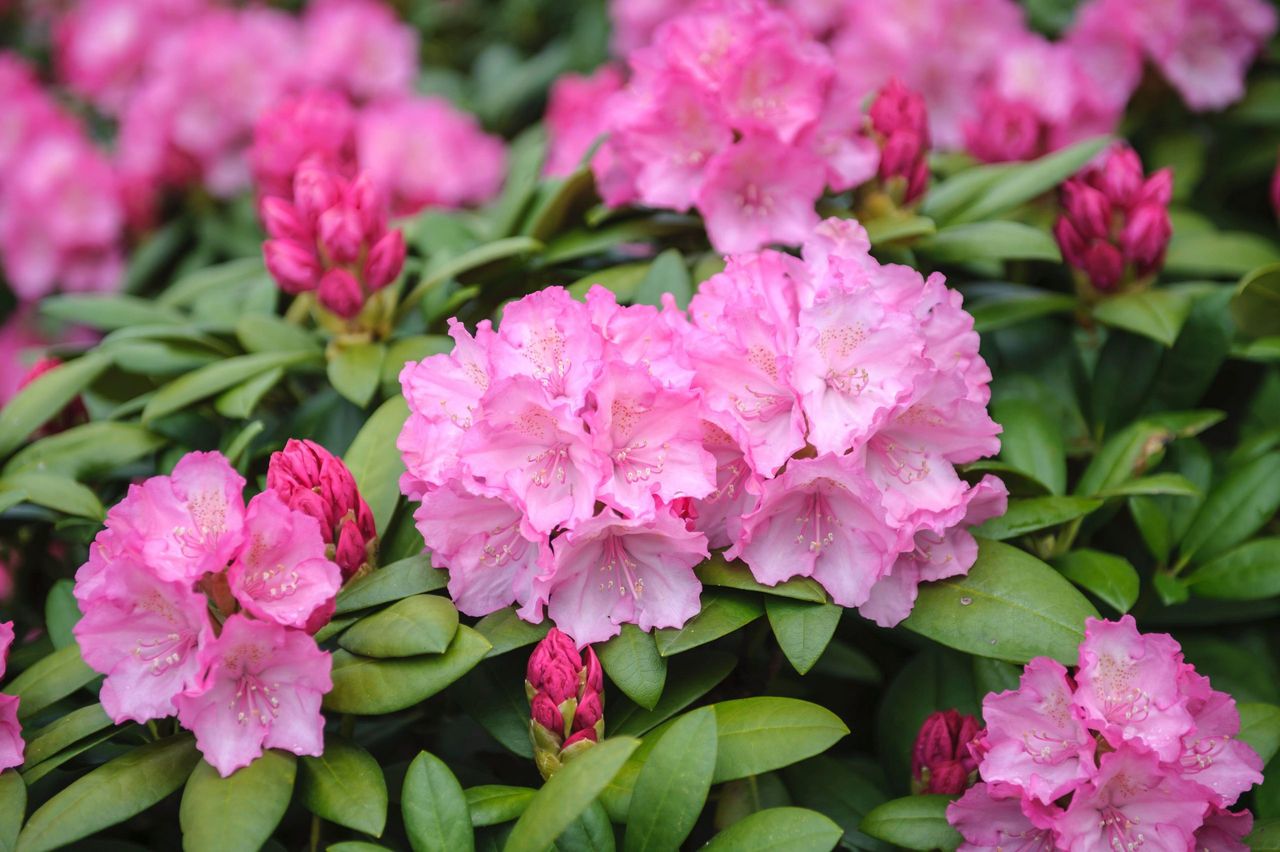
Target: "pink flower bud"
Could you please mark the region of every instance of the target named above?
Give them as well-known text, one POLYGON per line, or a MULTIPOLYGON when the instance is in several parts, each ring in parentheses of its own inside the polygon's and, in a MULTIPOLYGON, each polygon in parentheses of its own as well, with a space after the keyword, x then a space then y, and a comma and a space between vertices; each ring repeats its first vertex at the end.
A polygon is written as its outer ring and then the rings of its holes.
POLYGON ((1098 188, 1115 204, 1123 207, 1131 204, 1143 184, 1143 173, 1141 161, 1133 150, 1123 145, 1116 145, 1107 153, 1105 161, 1098 174, 1098 188))
POLYGON ((557 704, 544 693, 538 693, 534 696, 531 706, 531 715, 533 720, 555 735, 563 737, 564 733, 564 722, 557 704))
POLYGON ((875 98, 869 110, 871 128, 878 137, 881 149, 881 157, 878 175, 883 182, 901 178, 905 185, 902 202, 909 203, 924 194, 928 179, 927 153, 930 143, 926 107, 922 96, 895 79, 891 79, 875 98))
POLYGON ((969 752, 969 744, 979 732, 977 720, 953 709, 933 713, 923 723, 914 745, 912 755, 912 778, 921 793, 959 794, 968 786, 970 775, 977 769, 977 763, 969 752))
POLYGON ((889 137, 904 130, 914 133, 925 148, 928 144, 928 129, 927 108, 923 98, 919 93, 909 88, 896 78, 891 78, 876 96, 869 109, 869 116, 874 130, 883 136, 889 137))
POLYGON ((261 214, 264 226, 269 236, 275 239, 292 241, 304 244, 314 242, 314 237, 301 218, 292 204, 282 198, 269 197, 264 199, 261 205, 261 214))
POLYGON ((363 307, 364 296, 359 283, 349 271, 339 268, 327 271, 319 283, 318 298, 321 306, 340 317, 350 319, 358 315, 363 307))
POLYGON ((1124 257, 1134 264, 1136 274, 1142 277, 1159 266, 1172 233, 1168 211, 1165 206, 1154 203, 1146 203, 1132 211, 1121 235, 1120 244, 1124 257))
POLYGON ((548 633, 536 646, 529 659, 526 674, 526 678, 535 690, 542 690, 544 686, 546 673, 554 666, 568 665, 576 670, 580 665, 580 657, 574 642, 564 633, 553 626, 548 633))
POLYGON ((1083 270, 1095 288, 1104 292, 1114 290, 1123 276, 1124 268, 1124 259, 1119 249, 1114 245, 1099 240, 1091 243, 1086 250, 1083 259, 1083 270))
POLYGON ((373 538, 361 531, 354 521, 346 521, 342 525, 335 544, 335 551, 334 560, 342 570, 345 580, 355 575, 368 560, 369 556, 368 547, 373 538))
POLYGON ((579 742, 586 741, 597 742, 598 738, 594 728, 588 727, 577 731, 570 736, 565 742, 562 751, 579 742))
POLYGON ((1065 261, 1070 265, 1077 268, 1082 268, 1084 261, 1085 241, 1068 218, 1064 215, 1055 223, 1054 233, 1065 261))
POLYGON ((1107 239, 1111 230, 1112 207, 1106 195, 1099 190, 1080 181, 1070 181, 1063 187, 1065 215, 1070 219, 1078 232, 1085 239, 1107 239))
POLYGON ((266 241, 263 245, 264 258, 267 269, 285 292, 295 294, 316 289, 320 272, 320 266, 313 250, 302 244, 291 240, 272 239, 266 241))
POLYGON ((320 158, 311 158, 300 165, 294 177, 293 189, 295 206, 304 220, 314 222, 322 213, 341 201, 345 187, 345 182, 338 173, 328 166, 320 158))
POLYGON ((317 222, 319 243, 323 251, 331 262, 339 264, 350 264, 358 259, 363 243, 363 236, 360 222, 355 210, 343 203, 329 208, 320 214, 317 222))
POLYGON ((586 670, 585 687, 587 693, 600 694, 603 690, 603 671, 597 656, 592 648, 588 646, 585 652, 585 666, 586 670))
POLYGON ((603 716, 603 706, 598 691, 589 691, 578 705, 572 724, 573 731, 577 731, 594 726, 603 716))
POLYGON ((398 228, 386 233, 370 250, 365 267, 365 281, 372 292, 381 289, 396 279, 403 267, 406 253, 406 248, 402 232, 398 228))
POLYGON ((1152 204, 1167 207, 1172 200, 1173 182, 1173 174, 1170 168, 1163 168, 1152 174, 1143 185, 1133 205, 1152 204))
POLYGON ((1033 108, 1025 102, 1008 100, 987 92, 980 104, 980 115, 965 127, 966 147, 972 155, 983 162, 992 163, 1031 160, 1044 153, 1046 128, 1033 108))
POLYGON ((355 212, 365 239, 372 242, 382 237, 387 228, 387 202, 380 191, 366 173, 362 173, 353 181, 348 194, 347 203, 355 212))

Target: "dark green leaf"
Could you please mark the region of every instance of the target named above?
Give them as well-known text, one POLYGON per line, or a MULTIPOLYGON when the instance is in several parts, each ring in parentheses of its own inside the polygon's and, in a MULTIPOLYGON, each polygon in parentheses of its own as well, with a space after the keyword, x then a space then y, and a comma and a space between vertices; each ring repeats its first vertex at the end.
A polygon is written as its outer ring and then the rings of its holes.
POLYGON ((1176 438, 1194 435, 1222 419, 1220 411, 1191 411, 1149 417, 1131 424, 1107 440, 1088 465, 1077 484, 1076 493, 1087 496, 1110 490, 1142 474, 1160 458, 1165 447, 1176 438))
POLYGON ((484 785, 464 790, 473 827, 494 825, 517 819, 523 812, 537 791, 527 787, 500 785, 484 785))
POLYGON ((524 689, 526 661, 513 655, 483 663, 475 667, 451 689, 463 710, 504 747, 514 754, 531 761, 533 757, 533 747, 530 736, 530 700, 524 689))
POLYGON ((475 666, 488 652, 490 645, 478 632, 460 625, 446 653, 394 659, 379 660, 354 655, 342 650, 333 653, 333 690, 324 697, 323 707, 336 712, 366 715, 390 713, 413 705, 439 692, 475 666))
POLYGON ((615 852, 616 844, 613 828, 608 814, 599 801, 594 801, 560 834, 552 848, 552 852, 615 852))
POLYGON ((1044 260, 1056 262, 1061 260, 1059 249, 1052 236, 1038 228, 1012 221, 984 221, 949 225, 916 243, 915 249, 936 262, 968 262, 989 260, 1044 260))
POLYGON ((15 768, 0 773, 0 851, 5 852, 13 852, 17 847, 18 838, 24 820, 27 800, 27 789, 22 777, 15 768))
POLYGON ((981 333, 987 333, 1053 314, 1071 312, 1078 306, 1075 297, 1036 290, 1036 292, 1021 294, 1016 297, 996 300, 986 300, 966 307, 974 320, 974 329, 981 333))
POLYGON ((909 850, 955 850, 963 841, 962 837, 946 820, 946 809, 952 798, 938 795, 915 795, 888 801, 871 811, 862 821, 861 830, 871 836, 909 850))
POLYGON ((1009 500, 1007 512, 1002 516, 991 519, 973 529, 974 534, 993 540, 1001 541, 1031 532, 1049 528, 1087 515, 1103 505, 1103 501, 1098 499, 1067 496, 1049 496, 1009 500))
POLYGON ((691 652, 671 660, 667 683, 660 700, 652 710, 644 710, 636 705, 629 705, 630 712, 626 716, 620 715, 615 705, 611 703, 608 723, 613 733, 640 736, 661 724, 700 698, 723 680, 735 666, 736 658, 731 655, 709 650, 691 652))
POLYGON ((1203 597, 1227 600, 1255 600, 1280 595, 1280 537, 1268 537, 1249 541, 1232 549, 1201 565, 1186 579, 1196 594, 1203 597))
POLYGON ((647 276, 651 264, 644 262, 621 264, 590 273, 569 285, 568 290, 577 298, 582 299, 593 286, 599 285, 614 293, 618 302, 630 302, 634 300, 637 289, 647 276))
POLYGON ((440 596, 423 594, 405 598, 380 611, 361 620, 344 632, 338 641, 341 647, 355 654, 378 658, 407 657, 422 654, 436 654, 445 652, 458 629, 458 611, 448 599, 440 596))
POLYGON ((1094 317, 1104 324, 1145 336, 1168 346, 1173 345, 1191 309, 1192 300, 1187 294, 1165 289, 1160 289, 1116 295, 1103 300, 1094 309, 1094 317))
POLYGON ((303 757, 298 783, 300 800, 311 812, 324 819, 376 837, 381 837, 385 825, 388 807, 388 795, 386 782, 378 762, 359 745, 344 739, 327 736, 324 753, 318 757, 303 757))
POLYGON ((291 753, 269 748, 253 762, 224 778, 208 763, 201 761, 191 773, 184 791, 179 815, 185 852, 218 852, 225 849, 259 849, 269 840, 283 817, 291 799, 296 775, 296 757, 291 753))
POLYGON ((136 748, 77 779, 58 792, 33 813, 19 836, 19 848, 25 852, 47 852, 121 822, 159 802, 182 786, 200 759, 190 734, 182 734, 136 748))
POLYGON ((1242 703, 1237 706, 1241 719, 1241 727, 1237 737, 1256 751, 1265 766, 1280 748, 1280 708, 1273 704, 1259 703, 1242 703))
POLYGON ((766 613, 774 634, 781 648, 798 673, 806 674, 823 654, 835 631, 843 611, 842 607, 832 604, 818 604, 802 602, 776 597, 766 597, 765 602, 766 613))
POLYGON ((444 762, 424 750, 412 761, 405 778, 401 799, 405 827, 411 847, 417 852, 434 852, 438 850, 455 850, 463 852, 474 849, 474 837, 467 801, 457 780, 444 762))
POLYGON ((261 257, 247 257, 203 268, 182 277, 158 296, 156 300, 159 304, 167 306, 180 306, 189 305, 206 294, 242 288, 247 283, 266 274, 264 263, 261 257))
POLYGON ((1078 549, 1070 552, 1054 560, 1054 564, 1063 575, 1078 586, 1093 594, 1120 613, 1128 612, 1136 601, 1139 593, 1140 581, 1136 570, 1128 560, 1100 551, 1088 549, 1078 549))
POLYGON ((1067 580, 1039 559, 1006 544, 979 539, 979 555, 968 575, 922 585, 914 610, 902 625, 946 646, 975 655, 1021 663, 1042 655, 1073 665, 1083 634, 1085 618, 1098 616, 1097 611, 1067 580))
POLYGON ((715 703, 718 746, 714 782, 718 783, 770 771, 819 754, 849 733, 848 727, 830 711, 816 704, 791 698, 775 697, 754 697, 715 703))
POLYGON ((219 394, 214 403, 215 410, 221 415, 230 419, 246 419, 256 411, 263 397, 269 392, 283 379, 285 372, 283 368, 276 367, 248 379, 219 394))
POLYGON ((1234 470, 1212 488, 1183 538, 1179 547, 1181 561, 1205 562, 1223 553, 1251 536, 1275 515, 1280 506, 1280 452, 1273 452, 1258 458, 1234 470))
POLYGON ((1255 822, 1252 833, 1245 839, 1246 847, 1254 852, 1277 852, 1280 848, 1280 819, 1269 819, 1255 822))
POLYGON ((667 660, 658 654, 653 635, 642 631, 633 624, 623 624, 619 635, 604 643, 595 645, 601 664, 609 678, 621 691, 643 708, 651 711, 661 697, 667 674, 667 660))
POLYGON ((693 292, 693 285, 683 256, 678 249, 668 249, 657 256, 636 289, 633 299, 636 304, 645 304, 661 307, 663 293, 671 293, 675 298, 677 305, 682 309, 686 308, 693 292))
POLYGON ((446 572, 431 567, 429 555, 423 554, 404 559, 374 570, 345 586, 338 595, 335 608, 336 614, 348 613, 403 599, 413 595, 434 591, 444 587, 447 577, 446 572))
POLYGON ((479 246, 430 269, 399 304, 397 320, 402 319, 416 306, 429 291, 460 275, 500 261, 540 251, 543 246, 541 242, 530 237, 516 236, 497 240, 479 246))
POLYGON ((1230 308, 1233 319, 1242 332, 1251 337, 1266 337, 1280 334, 1280 264, 1270 264, 1246 274, 1233 295, 1230 308))
POLYGON ((384 534, 399 498, 399 477, 404 471, 404 463, 396 445, 397 437, 408 416, 407 404, 402 396, 397 395, 387 400, 371 415, 357 434, 344 456, 344 460, 355 479, 361 496, 366 500, 375 518, 379 535, 384 534))
POLYGON ((45 606, 45 625, 55 649, 61 649, 76 643, 72 631, 81 614, 73 593, 74 583, 70 580, 64 578, 55 582, 46 599, 45 606))
POLYGON ((38 428, 55 416, 98 377, 111 363, 111 357, 102 352, 92 352, 80 358, 63 364, 39 376, 15 395, 0 410, 0 458, 7 456, 38 428))
POLYGON ((709 591, 702 594, 702 610, 680 628, 666 628, 655 631, 654 636, 658 652, 665 657, 675 655, 712 641, 734 631, 763 615, 763 608, 758 597, 741 593, 725 591, 709 591))
POLYGON ((77 645, 72 645, 51 653, 24 671, 7 686, 4 691, 21 699, 18 712, 20 718, 29 718, 59 700, 66 697, 92 681, 97 675, 82 659, 77 645))
POLYGON ((59 473, 77 479, 111 473, 152 452, 165 443, 165 439, 137 424, 105 421, 86 423, 40 439, 19 450, 3 468, 4 475, 30 470, 59 473))
POLYGON ((520 619, 514 607, 508 607, 485 616, 474 627, 493 645, 488 656, 493 657, 539 642, 548 632, 550 626, 547 622, 532 624, 520 619))
POLYGON ((1194 483, 1181 474, 1166 472, 1146 476, 1124 482, 1116 486, 1099 491, 1095 496, 1107 498, 1142 495, 1165 495, 1195 497, 1201 493, 1194 483))
POLYGON ((992 417, 1004 427, 1000 437, 1000 456, 1009 464, 1030 475, 1043 484, 1054 494, 1062 494, 1066 487, 1066 463, 1065 448, 1059 424, 1040 406, 1026 399, 1009 399, 993 403, 991 407, 992 417))
POLYGON ((1111 140, 1103 136, 1085 140, 1031 162, 1005 167, 991 183, 977 193, 973 201, 956 214, 947 219, 951 222, 973 222, 1001 214, 1054 189, 1066 179, 1079 171, 1111 140))
POLYGON ((666 729, 647 758, 635 782, 624 847, 627 852, 656 851, 679 848, 695 824, 707 798, 716 764, 716 712, 708 706, 687 714, 666 729))
POLYGON ((24 732, 27 738, 27 743, 24 755, 25 765, 34 766, 48 759, 63 749, 112 725, 112 720, 107 716, 100 703, 96 703, 68 713, 45 727, 34 732, 24 732))
POLYGON ((258 375, 276 368, 286 368, 318 360, 320 355, 310 352, 285 351, 250 354, 219 361, 182 376, 158 390, 143 409, 142 420, 148 422, 181 410, 258 375))
POLYGON ((814 811, 795 807, 775 807, 753 813, 716 835, 703 849, 707 852, 828 852, 836 846, 842 834, 842 829, 827 817, 814 811))
POLYGON ((825 591, 816 581, 806 577, 797 577, 772 586, 767 586, 757 582, 745 564, 739 561, 726 562, 719 553, 696 567, 695 571, 703 584, 773 595, 813 602, 827 602, 828 598, 825 591))
POLYGON ((327 364, 327 372, 330 382, 338 392, 361 408, 367 406, 379 386, 383 362, 386 356, 386 347, 382 343, 366 342, 337 347, 327 364))

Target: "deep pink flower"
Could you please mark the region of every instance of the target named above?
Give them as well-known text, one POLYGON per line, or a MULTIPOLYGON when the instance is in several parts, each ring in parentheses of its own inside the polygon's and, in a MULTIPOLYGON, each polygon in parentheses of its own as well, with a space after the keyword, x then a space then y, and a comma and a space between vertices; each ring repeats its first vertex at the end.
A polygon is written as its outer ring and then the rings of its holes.
MULTIPOLYGON (((16 696, 0 693, 0 771, 19 766, 24 762, 25 743, 22 737, 22 728, 17 716, 20 699, 16 696)), ((4 676, 10 649, 14 640, 13 622, 0 622, 0 679, 4 676)))
POLYGON ((923 97, 893 77, 878 93, 868 112, 872 129, 878 137, 881 149, 879 175, 882 181, 900 183, 901 203, 910 203, 922 195, 927 185, 928 175, 927 153, 930 147, 930 139, 927 110, 923 97))
POLYGON ((1021 852, 1051 852, 1059 848, 1055 843, 1052 828, 1052 809, 1033 800, 1020 799, 1016 796, 995 796, 996 785, 980 783, 968 789, 962 797, 947 807, 947 819, 967 841, 958 848, 966 852, 1002 852, 1007 849, 1021 852))
POLYGON ((330 655, 319 650, 310 636, 269 622, 255 621, 237 613, 227 619, 218 638, 200 650, 200 681, 175 699, 181 724, 195 733, 198 748, 223 777, 252 762, 267 748, 278 748, 300 755, 319 756, 324 751, 323 718, 320 712, 321 697, 332 688, 330 655))
POLYGON ((321 0, 307 6, 303 19, 304 63, 305 74, 310 84, 343 90, 356 101, 367 101, 382 97, 406 94, 411 91, 418 71, 418 33, 414 28, 398 20, 392 7, 378 0, 321 0))
POLYGON ((315 89, 302 94, 281 99, 259 117, 253 129, 253 144, 250 155, 255 183, 259 194, 267 196, 292 197, 294 173, 307 158, 317 157, 343 175, 351 177, 355 169, 355 139, 356 113, 345 96, 331 90, 315 89))
POLYGON ((1216 808, 1210 811, 1201 828, 1197 830, 1194 839, 1194 848, 1199 852, 1248 852, 1249 847, 1244 841, 1253 829, 1253 815, 1248 811, 1233 812, 1216 808))

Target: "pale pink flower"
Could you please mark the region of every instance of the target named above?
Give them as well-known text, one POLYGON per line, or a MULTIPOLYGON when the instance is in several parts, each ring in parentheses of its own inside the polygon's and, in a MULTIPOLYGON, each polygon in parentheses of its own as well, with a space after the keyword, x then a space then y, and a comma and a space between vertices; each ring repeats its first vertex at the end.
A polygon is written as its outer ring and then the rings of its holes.
POLYGON ((490 350, 490 359, 494 372, 506 376, 528 376, 544 389, 550 399, 569 404, 575 413, 585 404, 587 388, 595 380, 603 348, 602 336, 591 326, 591 316, 586 306, 574 299, 561 287, 550 287, 533 293, 505 307, 497 338, 490 350))
MULTIPOLYGON (((16 695, 0 694, 0 771, 19 766, 24 762, 25 743, 22 737, 22 728, 17 716, 20 700, 16 695)), ((14 640, 13 622, 0 622, 0 679, 5 673, 9 652, 14 640)))
POLYGON ((1244 841, 1253 829, 1253 815, 1248 811, 1232 812, 1218 808, 1213 808, 1206 817, 1203 826, 1197 830, 1194 839, 1194 847, 1197 852, 1248 852, 1249 847, 1244 841))
POLYGON ((544 172, 551 177, 561 177, 569 175, 579 167, 593 144, 607 132, 606 112, 600 108, 609 97, 623 87, 623 77, 619 66, 608 64, 602 66, 590 75, 567 74, 557 79, 550 89, 546 118, 549 146, 544 172))
POLYGON ((759 132, 772 134, 786 145, 792 143, 799 134, 813 124, 824 109, 834 70, 830 53, 818 44, 804 39, 794 28, 780 26, 752 44, 750 52, 732 65, 722 83, 721 99, 729 120, 743 133, 759 132))
POLYGON ((742 536, 742 518, 751 513, 758 503, 762 488, 762 479, 756 474, 738 442, 723 428, 708 420, 702 420, 703 447, 713 455, 716 465, 714 490, 703 498, 694 502, 695 509, 694 528, 704 533, 708 538, 710 547, 718 549, 728 547, 742 536))
POLYGON ((609 0, 609 14, 613 27, 611 46, 616 56, 625 57, 637 49, 649 44, 655 31, 662 23, 687 9, 687 0, 609 0))
POLYGON ((303 17, 304 61, 305 74, 310 84, 343 90, 357 101, 410 93, 418 70, 418 33, 414 28, 400 21, 391 7, 378 0, 321 0, 307 6, 303 17))
POLYGON ((319 756, 324 751, 323 718, 320 712, 321 697, 332 688, 330 654, 320 651, 310 636, 269 622, 255 621, 235 613, 227 619, 218 638, 200 650, 200 681, 175 698, 181 724, 195 733, 197 745, 207 761, 225 777, 259 757, 265 748, 278 748, 298 755, 319 756))

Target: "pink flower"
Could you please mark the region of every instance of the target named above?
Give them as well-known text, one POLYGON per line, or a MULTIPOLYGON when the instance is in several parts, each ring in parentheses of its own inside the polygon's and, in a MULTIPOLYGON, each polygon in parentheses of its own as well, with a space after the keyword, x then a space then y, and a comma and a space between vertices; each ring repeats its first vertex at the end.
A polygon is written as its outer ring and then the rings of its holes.
POLYGON ((335 597, 342 583, 341 569, 327 558, 319 521, 313 516, 289 508, 274 491, 268 490, 250 500, 245 519, 245 544, 226 574, 231 592, 247 612, 262 620, 297 628, 306 628, 314 614, 325 609, 335 597))
POLYGON ((947 807, 947 819, 967 841, 958 848, 964 852, 1001 852, 1006 849, 1021 852, 1052 852, 1059 847, 1055 844, 1051 821, 1052 809, 1036 802, 1018 798, 995 795, 996 785, 980 783, 968 789, 962 797, 947 807))
POLYGON ((500 139, 483 133, 475 119, 436 97, 407 96, 381 101, 362 110, 357 129, 359 166, 390 199, 394 215, 411 215, 426 207, 454 208, 479 204, 496 196, 505 175, 505 149, 500 139))
POLYGON ((604 701, 602 669, 593 649, 588 645, 580 656, 572 639, 554 627, 532 652, 527 668, 526 691, 531 697, 532 737, 535 761, 544 778, 550 778, 570 753, 590 746, 571 748, 580 742, 596 742, 604 735, 603 708, 604 701))
POLYGON ((988 163, 1028 160, 1034 159, 1047 151, 1046 130, 1034 108, 1024 101, 1006 100, 992 93, 985 93, 981 100, 981 117, 968 122, 965 127, 966 149, 978 159, 988 163))
POLYGON ((381 97, 405 94, 411 91, 418 68, 418 35, 416 30, 398 20, 392 8, 377 0, 323 0, 307 6, 303 22, 306 74, 311 84, 342 89, 356 101, 368 101, 381 97))
POLYGON ((760 132, 773 135, 787 145, 818 119, 826 104, 827 91, 834 73, 830 52, 815 43, 803 39, 797 31, 789 27, 778 26, 766 36, 757 39, 748 53, 731 66, 722 83, 721 96, 729 120, 744 133, 760 132))
POLYGON ((1194 785, 1162 771, 1156 754, 1123 744, 1118 750, 1101 756, 1096 776, 1078 789, 1065 813, 1055 820, 1059 848, 1073 852, 1088 852, 1103 848, 1136 848, 1140 845, 1154 849, 1183 850, 1191 848, 1194 833, 1201 826, 1208 807, 1194 785))
POLYGON ((543 388, 551 400, 568 403, 575 412, 585 403, 587 388, 595 378, 603 348, 603 341, 598 330, 592 328, 590 313, 582 303, 574 300, 563 287, 551 287, 533 293, 505 307, 498 336, 490 350, 490 359, 494 370, 510 376, 528 376, 543 388))
POLYGON ((1253 829, 1253 816, 1249 811, 1234 812, 1213 808, 1206 817, 1203 826, 1197 830, 1194 839, 1194 848, 1203 852, 1248 852, 1249 847, 1244 841, 1253 829))
POLYGON ((649 43, 655 30, 665 21, 677 15, 687 7, 686 0, 609 0, 609 13, 613 28, 611 45, 615 54, 624 57, 649 43))
MULTIPOLYGON (((0 770, 21 766, 24 761, 25 744, 22 735, 22 728, 17 716, 20 699, 16 696, 0 694, 0 770)), ((0 622, 0 679, 4 676, 7 665, 8 655, 14 639, 13 622, 0 622)))
POLYGON ((283 98, 261 115, 254 126, 250 155, 256 187, 261 195, 288 198, 293 196, 293 178, 298 167, 308 158, 317 157, 344 176, 352 177, 355 169, 355 130, 356 114, 346 97, 331 90, 317 89, 298 96, 283 98))
POLYGON ((1252 748, 1237 738, 1241 723, 1234 699, 1228 694, 1211 689, 1209 679, 1185 669, 1182 674, 1181 691, 1188 699, 1187 708, 1194 720, 1195 727, 1192 732, 1183 736, 1179 761, 1184 777, 1212 791, 1211 801, 1217 806, 1224 807, 1236 801, 1238 797, 1263 780, 1261 758, 1252 748))
POLYGON ((608 97, 623 87, 622 71, 615 65, 604 65, 588 76, 569 74, 559 77, 551 87, 546 116, 546 124, 549 137, 549 147, 544 172, 549 177, 562 177, 570 174, 580 166, 592 145, 607 131, 606 112, 600 108, 608 97))
POLYGON ((687 531, 683 523, 667 512, 658 512, 651 520, 624 519, 608 511, 577 525, 569 534, 553 541, 555 569, 551 579, 538 581, 548 602, 548 616, 580 643, 605 641, 619 632, 621 623, 635 623, 645 632, 657 627, 679 627, 699 611, 700 584, 692 568, 708 557, 705 536, 687 531))
POLYGON ((255 621, 238 614, 228 617, 218 638, 200 651, 200 680, 175 699, 181 724, 195 733, 198 748, 223 777, 252 762, 267 748, 278 748, 300 755, 319 756, 323 751, 323 718, 320 712, 321 696, 332 688, 330 655, 319 650, 308 635, 267 622, 255 621))
MULTIPOLYGON (((76 574, 76 594, 83 616, 73 629, 83 657, 90 667, 107 676, 99 695, 106 713, 117 723, 129 720, 140 722, 172 715, 175 711, 174 697, 195 684, 199 674, 198 651, 214 638, 205 598, 186 584, 160 579, 144 561, 131 553, 105 557, 105 564, 91 561, 76 574)), ((99 543, 98 558, 105 556, 99 543)))

